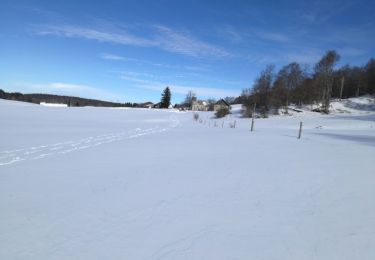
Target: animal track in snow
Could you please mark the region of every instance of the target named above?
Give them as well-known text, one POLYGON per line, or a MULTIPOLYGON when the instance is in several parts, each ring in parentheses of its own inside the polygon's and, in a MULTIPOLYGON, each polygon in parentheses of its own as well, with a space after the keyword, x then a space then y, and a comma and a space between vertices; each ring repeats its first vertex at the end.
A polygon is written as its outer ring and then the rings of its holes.
POLYGON ((0 151, 0 166, 8 165, 27 160, 37 160, 52 156, 59 154, 64 154, 89 148, 126 139, 130 139, 137 138, 142 136, 164 132, 170 128, 174 128, 180 125, 180 122, 174 114, 169 117, 170 126, 166 128, 161 128, 157 126, 145 129, 137 128, 127 131, 99 135, 89 137, 74 141, 73 140, 47 145, 43 145, 24 148, 4 151, 0 151))
POLYGON ((163 132, 167 130, 164 128, 155 127, 151 128, 145 129, 138 128, 128 131, 95 136, 73 141, 61 142, 49 145, 44 145, 12 150, 4 151, 0 151, 0 166, 8 165, 27 160, 37 160, 59 154, 66 154, 72 152, 90 148, 104 144, 110 143, 127 139, 137 138, 143 136, 163 132))

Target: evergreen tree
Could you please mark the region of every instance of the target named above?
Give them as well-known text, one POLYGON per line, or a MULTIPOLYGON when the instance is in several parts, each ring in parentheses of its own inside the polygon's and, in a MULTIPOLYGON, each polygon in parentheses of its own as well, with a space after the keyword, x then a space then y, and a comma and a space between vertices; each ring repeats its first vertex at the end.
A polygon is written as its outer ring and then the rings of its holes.
POLYGON ((169 88, 170 87, 166 87, 163 92, 162 95, 161 99, 161 103, 160 107, 163 108, 168 108, 170 105, 171 96, 171 92, 169 88))

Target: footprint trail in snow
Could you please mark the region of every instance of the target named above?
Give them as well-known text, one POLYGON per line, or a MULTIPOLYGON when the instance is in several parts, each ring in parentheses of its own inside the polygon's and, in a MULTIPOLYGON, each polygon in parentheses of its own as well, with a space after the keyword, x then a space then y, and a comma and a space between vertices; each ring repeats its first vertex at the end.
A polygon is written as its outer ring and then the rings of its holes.
MULTIPOLYGON (((8 165, 28 160, 36 160, 60 154, 66 154, 72 152, 90 148, 93 147, 126 139, 130 139, 152 134, 160 133, 168 130, 168 128, 161 128, 157 126, 145 129, 138 128, 126 131, 95 136, 73 141, 59 142, 54 144, 37 146, 5 151, 0 151, 0 166, 8 165)), ((173 128, 179 126, 179 120, 174 116, 170 116, 170 127, 173 128)))

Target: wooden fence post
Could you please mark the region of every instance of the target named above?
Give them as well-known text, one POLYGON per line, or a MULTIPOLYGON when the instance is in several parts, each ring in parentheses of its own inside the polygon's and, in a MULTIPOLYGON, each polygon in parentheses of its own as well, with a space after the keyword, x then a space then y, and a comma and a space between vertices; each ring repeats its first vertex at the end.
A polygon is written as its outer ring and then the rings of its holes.
POLYGON ((344 75, 341 80, 340 95, 340 99, 339 99, 341 102, 343 90, 344 84, 344 75))
POLYGON ((252 116, 251 129, 251 133, 254 129, 254 121, 256 106, 256 102, 254 102, 254 104, 252 112, 252 116))
POLYGON ((300 124, 298 137, 299 140, 301 138, 302 130, 302 125, 303 125, 301 121, 300 124))

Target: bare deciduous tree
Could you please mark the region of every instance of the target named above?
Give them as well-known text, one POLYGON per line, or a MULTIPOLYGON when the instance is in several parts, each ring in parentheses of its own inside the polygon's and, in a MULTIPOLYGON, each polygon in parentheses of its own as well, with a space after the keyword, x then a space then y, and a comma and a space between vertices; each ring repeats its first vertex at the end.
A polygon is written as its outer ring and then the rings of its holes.
POLYGON ((268 65, 265 70, 262 71, 260 75, 256 80, 253 87, 252 92, 253 97, 254 95, 254 102, 258 105, 260 106, 261 110, 265 112, 266 114, 269 110, 270 106, 271 95, 271 91, 273 83, 274 75, 273 70, 274 72, 274 65, 268 65))
POLYGON ((285 112, 288 113, 288 109, 289 103, 291 99, 291 95, 296 89, 302 85, 305 77, 303 71, 298 63, 294 62, 283 67, 279 72, 275 81, 274 86, 283 102, 285 107, 285 112))
POLYGON ((333 82, 334 68, 335 64, 339 61, 340 57, 334 50, 328 51, 314 67, 315 75, 316 80, 320 86, 322 95, 322 112, 327 113, 328 115, 329 111, 330 101, 332 89, 333 82))
POLYGON ((196 98, 196 94, 192 91, 189 91, 186 96, 184 102, 184 104, 190 107, 192 107, 192 103, 195 98, 196 98))

